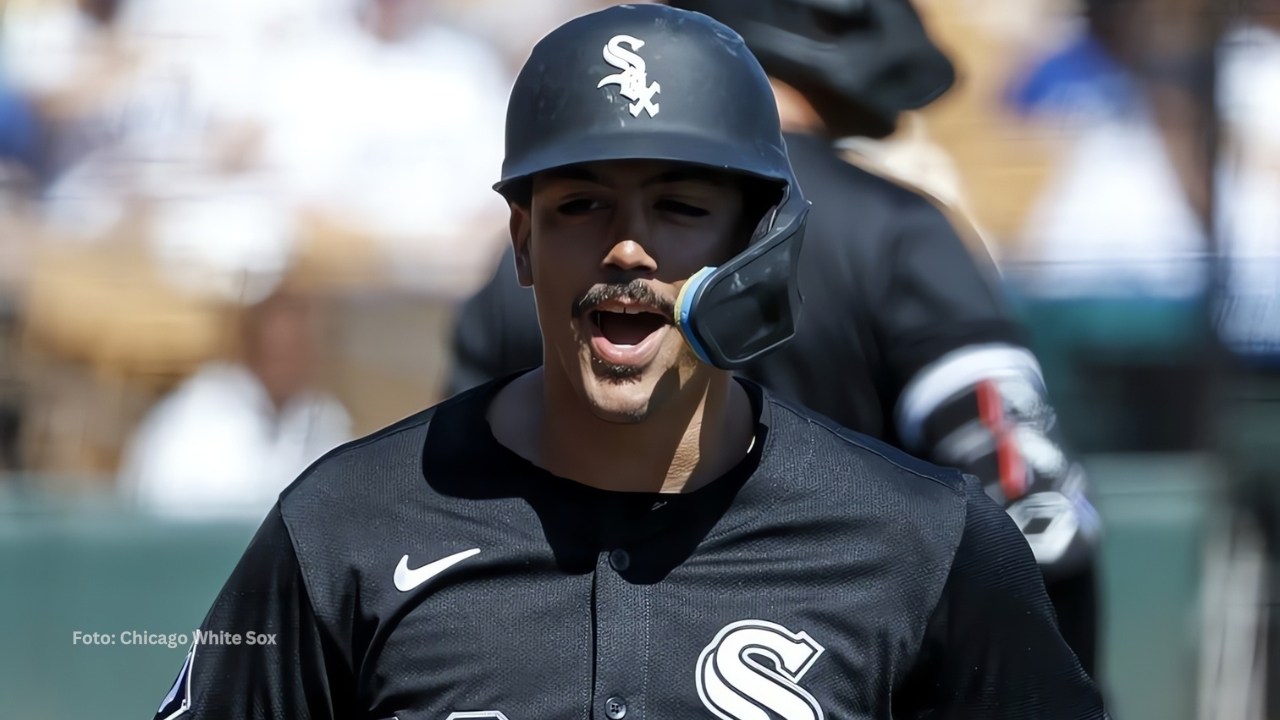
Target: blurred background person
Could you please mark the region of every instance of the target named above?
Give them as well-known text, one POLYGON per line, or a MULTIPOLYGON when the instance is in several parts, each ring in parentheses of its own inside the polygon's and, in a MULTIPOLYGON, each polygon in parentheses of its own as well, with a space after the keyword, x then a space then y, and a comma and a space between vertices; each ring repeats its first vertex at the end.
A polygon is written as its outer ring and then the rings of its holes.
POLYGON ((262 166, 283 178, 289 194, 323 234, 346 236, 345 242, 364 244, 374 257, 372 271, 383 282, 406 291, 441 296, 461 294, 481 280, 482 268, 499 249, 487 230, 505 218, 505 206, 487 189, 492 169, 501 163, 503 106, 512 78, 499 53, 483 40, 451 24, 431 0, 345 0, 340 9, 349 18, 273 64, 272 77, 257 102, 264 126, 262 166))
POLYGON ((1184 189, 1180 168, 1171 153, 1155 107, 1148 96, 1153 87, 1143 73, 1155 72, 1132 35, 1153 20, 1158 7, 1148 0, 1086 0, 1082 32, 1065 47, 1041 61, 1025 80, 1011 88, 1010 99, 1017 110, 1054 124, 1073 135, 1064 158, 1025 223, 1022 251, 1033 266, 1037 296, 1188 298, 1200 297, 1207 291, 1207 251, 1204 220, 1184 189))
MULTIPOLYGON (((223 350, 221 324, 226 305, 258 302, 257 290, 237 285, 240 268, 267 275, 289 260, 330 296, 339 328, 327 350, 338 356, 335 386, 369 375, 384 381, 376 390, 343 387, 361 430, 394 420, 398 407, 417 407, 437 391, 432 329, 444 322, 444 302, 478 283, 497 245, 482 241, 506 209, 488 188, 489 172, 501 162, 502 105, 511 82, 500 55, 486 40, 453 25, 427 0, 245 0, 195 5, 175 0, 122 0, 100 15, 95 4, 48 0, 19 0, 5 6, 5 49, 30 77, 31 96, 73 96, 88 86, 96 102, 66 103, 70 116, 103 130, 62 158, 33 199, 30 223, 18 241, 31 249, 20 327, 28 357, 27 461, 57 484, 101 486, 101 475, 115 476, 124 437, 153 401, 223 350), (264 211, 268 206, 292 232, 245 231, 264 211), (119 49, 120 63, 105 64, 85 49, 103 44, 119 49), (112 79, 94 84, 79 75, 85 67, 112 79)), ((50 124, 53 146, 70 142, 76 121, 50 124)))
POLYGON ((1221 145, 1218 181, 1219 221, 1216 225, 1221 239, 1223 295, 1216 310, 1220 337, 1230 353, 1253 370, 1270 374, 1280 367, 1280 233, 1280 121, 1280 3, 1275 0, 1250 0, 1229 25, 1218 48, 1217 109, 1220 117, 1221 145))
POLYGON ((1205 592, 1209 614, 1202 665, 1203 708, 1221 718, 1280 717, 1280 519, 1280 357, 1280 123, 1280 4, 1272 0, 1249 0, 1228 18, 1218 47, 1215 97, 1221 138, 1215 191, 1216 235, 1219 262, 1212 308, 1216 337, 1224 348, 1215 440, 1230 477, 1230 509, 1212 571, 1220 581, 1205 592))
POLYGON ((240 353, 232 360, 207 363, 147 414, 126 451, 120 480, 123 488, 146 510, 163 516, 190 519, 261 519, 279 493, 321 455, 352 438, 351 421, 338 399, 315 389, 317 334, 314 299, 282 287, 261 301, 246 308, 240 321, 240 353))
MULTIPOLYGON (((929 105, 953 85, 956 72, 947 57, 931 42, 911 4, 905 0, 874 0, 843 12, 806 0, 670 0, 671 5, 707 13, 741 33, 772 79, 796 175, 814 204, 799 261, 799 276, 806 303, 795 337, 784 349, 747 366, 742 374, 851 428, 888 441, 924 458, 975 473, 1020 525, 1040 561, 1065 635, 1088 672, 1095 673, 1098 629, 1095 555, 1100 526, 1085 494, 1085 472, 1063 446, 1036 358, 1024 345, 1020 328, 1003 298, 996 269, 979 241, 966 244, 936 202, 897 182, 848 163, 833 143, 845 137, 882 138, 894 132, 901 112, 929 105)), ((531 292, 517 285, 510 251, 491 281, 460 309, 455 332, 452 392, 542 363, 542 348, 531 292)))
POLYGON ((1006 264, 1011 286, 1034 306, 1033 329, 1060 349, 1071 368, 1062 392, 1073 396, 1072 408, 1095 408, 1099 421, 1083 424, 1076 439, 1091 451, 1179 451, 1208 448, 1211 346, 1208 300, 1214 280, 1209 188, 1212 125, 1206 82, 1212 71, 1212 15, 1206 15, 1198 30, 1169 30, 1167 19, 1190 16, 1196 9, 1150 0, 1085 0, 1082 20, 1057 50, 1033 60, 1032 68, 1014 79, 1004 99, 1032 124, 1051 129, 1061 140, 1061 151, 1028 210, 1006 264))
POLYGON ((41 130, 38 135, 28 133, 22 153, 40 190, 84 155, 113 140, 118 124, 116 100, 121 94, 133 59, 116 31, 122 0, 79 0, 64 2, 41 0, 9 0, 0 11, 0 65, 3 69, 0 96, 5 96, 4 88, 28 107, 32 122, 41 130))
POLYGON ((20 439, 24 400, 19 366, 18 329, 20 287, 25 275, 26 243, 16 237, 21 231, 13 218, 27 209, 43 176, 45 159, 43 151, 46 128, 32 101, 12 86, 0 61, 0 483, 21 469, 20 439))
POLYGON ((0 181, 5 184, 7 192, 18 191, 20 183, 24 185, 33 185, 43 174, 43 157, 42 150, 44 125, 32 102, 6 83, 4 75, 0 73, 0 181))
POLYGON ((16 325, 17 315, 12 298, 5 294, 0 296, 0 483, 4 482, 7 476, 17 473, 23 466, 21 455, 21 432, 24 400, 19 368, 16 325))

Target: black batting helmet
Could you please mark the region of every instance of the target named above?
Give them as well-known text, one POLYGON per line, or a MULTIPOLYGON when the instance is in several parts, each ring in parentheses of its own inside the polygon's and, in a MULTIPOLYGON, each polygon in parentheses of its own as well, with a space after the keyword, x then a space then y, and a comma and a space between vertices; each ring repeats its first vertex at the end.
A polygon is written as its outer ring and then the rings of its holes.
POLYGON ((703 270, 684 284, 677 311, 678 323, 690 346, 707 362, 725 368, 735 368, 786 343, 794 333, 802 301, 795 283, 795 267, 808 208, 795 179, 782 135, 775 101, 767 75, 737 32, 705 15, 662 5, 619 5, 570 20, 538 42, 514 83, 507 111, 505 157, 496 191, 516 202, 527 195, 531 176, 553 168, 596 161, 642 159, 675 161, 709 167, 770 183, 777 189, 777 203, 765 213, 746 250, 724 265, 703 270))
POLYGON ((770 74, 797 88, 815 102, 828 124, 838 128, 844 119, 858 125, 858 133, 874 137, 891 133, 901 112, 925 106, 949 90, 955 82, 954 65, 926 34, 920 19, 909 0, 667 0, 672 6, 708 14, 737 31, 770 74))

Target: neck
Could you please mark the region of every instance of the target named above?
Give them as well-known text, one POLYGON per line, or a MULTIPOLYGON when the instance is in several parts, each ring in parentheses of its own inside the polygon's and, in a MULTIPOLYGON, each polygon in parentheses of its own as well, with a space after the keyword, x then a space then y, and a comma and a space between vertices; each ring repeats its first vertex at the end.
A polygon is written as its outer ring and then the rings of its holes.
POLYGON ((816 135, 826 137, 828 129, 814 106, 799 90, 775 78, 770 79, 778 109, 782 130, 786 132, 816 135))
POLYGON ((496 435, 504 445, 551 473, 594 487, 610 491, 678 493, 694 491, 727 472, 745 455, 752 438, 754 419, 745 390, 726 372, 695 373, 659 411, 641 421, 629 423, 608 422, 595 416, 565 379, 540 368, 512 382, 495 401, 491 416, 496 435), (503 415, 521 419, 507 425, 515 432, 499 433, 503 415), (512 392, 510 402, 498 404, 508 389, 512 392))

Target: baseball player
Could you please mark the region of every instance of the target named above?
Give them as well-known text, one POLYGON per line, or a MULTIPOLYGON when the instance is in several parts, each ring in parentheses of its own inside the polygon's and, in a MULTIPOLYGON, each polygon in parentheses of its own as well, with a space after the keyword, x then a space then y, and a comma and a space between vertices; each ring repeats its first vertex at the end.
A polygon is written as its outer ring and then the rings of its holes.
POLYGON ((1098 691, 1058 631, 1031 550, 1010 519, 971 476, 925 463, 775 397, 730 371, 791 341, 801 303, 795 266, 810 206, 792 173, 767 77, 738 34, 704 15, 658 5, 617 6, 567 22, 537 44, 511 90, 500 192, 508 201, 518 280, 533 289, 546 350, 542 366, 481 385, 323 458, 283 493, 216 601, 159 718, 338 718, 474 720, 700 718, 1105 718, 1098 691))
MULTIPOLYGON (((1086 474, 1061 444, 1038 364, 998 289, 996 271, 980 245, 968 248, 937 204, 901 184, 846 162, 832 142, 846 136, 881 137, 891 133, 901 111, 922 106, 943 94, 954 83, 954 67, 928 38, 908 0, 866 0, 841 9, 820 0, 671 0, 668 4, 705 13, 738 30, 773 79, 792 163, 813 209, 797 271, 806 306, 793 342, 738 369, 780 396, 921 457, 974 474, 1017 521, 1035 551, 1065 636, 1091 675, 1095 672, 1098 602, 1095 558, 1100 524, 1085 494, 1086 474)), ((516 282, 514 258, 509 252, 491 281, 460 308, 455 334, 450 393, 541 363, 543 350, 531 291, 516 282)))

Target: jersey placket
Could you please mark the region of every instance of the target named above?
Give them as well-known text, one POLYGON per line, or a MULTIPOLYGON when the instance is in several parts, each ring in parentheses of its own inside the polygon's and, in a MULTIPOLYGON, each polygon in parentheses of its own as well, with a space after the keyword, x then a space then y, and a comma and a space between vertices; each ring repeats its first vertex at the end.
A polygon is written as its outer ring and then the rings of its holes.
POLYGON ((641 720, 645 715, 649 667, 650 585, 630 583, 625 576, 633 562, 632 551, 623 546, 599 553, 595 573, 595 588, 593 612, 595 622, 594 687, 591 718, 602 720, 641 720))

